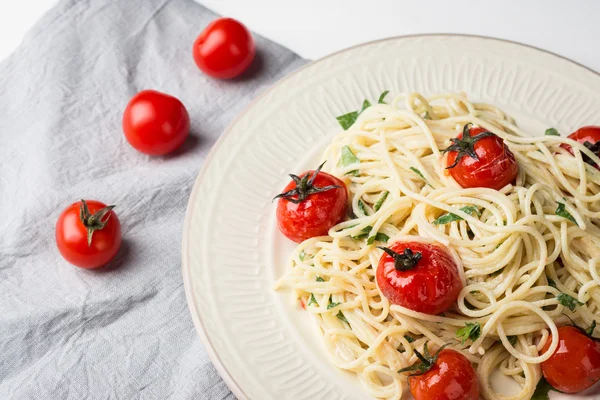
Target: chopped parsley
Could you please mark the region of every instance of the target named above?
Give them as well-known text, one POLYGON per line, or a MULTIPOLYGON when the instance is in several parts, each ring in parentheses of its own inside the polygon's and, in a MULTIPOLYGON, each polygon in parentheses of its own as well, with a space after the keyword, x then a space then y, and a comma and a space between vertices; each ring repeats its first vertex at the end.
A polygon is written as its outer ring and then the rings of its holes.
MULTIPOLYGON (((369 101, 365 99, 363 103, 360 111, 355 111, 336 117, 337 120, 341 127, 345 130, 349 129, 356 121, 358 117, 364 110, 368 108, 372 105, 369 101)), ((377 103, 385 104, 384 99, 389 92, 390 91, 385 90, 380 96, 377 103)))
POLYGON ((575 311, 576 307, 579 306, 583 306, 584 304, 573 297, 565 293, 561 293, 556 296, 556 298, 560 304, 568 308, 571 312, 575 311))
POLYGON ((351 237, 354 239, 363 239, 368 238, 367 243, 369 245, 373 244, 375 240, 376 241, 387 242, 390 238, 386 234, 379 232, 376 235, 369 237, 369 235, 372 229, 373 229, 372 226, 368 226, 364 228, 363 228, 358 235, 354 236, 351 237))
POLYGON ((560 216, 569 220, 575 223, 576 223, 575 219, 574 218, 565 208, 565 204, 560 202, 557 202, 558 205, 556 210, 555 213, 557 216, 560 216))
POLYGON ((368 216, 369 215, 366 209, 365 205, 363 201, 359 199, 358 202, 358 207, 363 215, 366 216, 368 216))
POLYGON ((374 236, 370 236, 367 240, 367 245, 371 245, 376 241, 384 242, 386 243, 388 242, 390 238, 386 234, 379 232, 374 236))
POLYGON ((309 299, 308 306, 310 306, 312 304, 318 304, 316 300, 316 299, 312 293, 311 294, 309 299))
POLYGON ((354 111, 337 117, 336 118, 341 127, 345 130, 349 129, 355 122, 360 114, 356 111, 354 111))
POLYGON ((381 207, 387 198, 389 194, 389 191, 384 191, 381 196, 377 201, 374 206, 374 211, 377 212, 381 207))
POLYGON ((477 322, 474 323, 466 322, 464 327, 458 329, 456 333, 456 337, 461 338, 461 343, 463 344, 469 339, 474 342, 480 336, 481 332, 481 325, 477 322))
POLYGON ((545 134, 547 136, 560 136, 560 134, 558 132, 555 128, 551 127, 551 128, 546 129, 545 134))
POLYGON ((336 315, 337 318, 344 322, 349 323, 348 321, 342 312, 343 311, 339 311, 336 315))
MULTIPOLYGON (((455 214, 451 213, 446 213, 437 218, 433 223, 435 225, 441 225, 446 224, 451 222, 463 220, 463 218, 455 214)), ((474 206, 466 206, 459 209, 467 214, 471 215, 475 213, 479 216, 482 214, 478 207, 474 206)))
POLYGON ((379 97, 378 102, 380 104, 386 104, 384 100, 387 95, 388 93, 389 95, 389 90, 385 90, 379 97))
POLYGON ((597 321, 593 320, 590 327, 586 332, 588 336, 592 336, 596 327, 596 322, 597 321))
POLYGON ((325 281, 322 277, 318 276, 316 278, 317 283, 318 282, 325 282, 325 281))
POLYGON ((428 184, 429 184, 427 180, 421 172, 421 171, 414 167, 410 167, 410 170, 417 174, 420 178, 421 178, 428 184))
MULTIPOLYGON (((361 162, 347 145, 344 145, 341 150, 341 157, 339 163, 338 161, 338 165, 343 167, 355 164, 359 164, 361 162)), ((349 172, 346 174, 351 174, 355 176, 359 176, 359 170, 354 170, 349 172)))

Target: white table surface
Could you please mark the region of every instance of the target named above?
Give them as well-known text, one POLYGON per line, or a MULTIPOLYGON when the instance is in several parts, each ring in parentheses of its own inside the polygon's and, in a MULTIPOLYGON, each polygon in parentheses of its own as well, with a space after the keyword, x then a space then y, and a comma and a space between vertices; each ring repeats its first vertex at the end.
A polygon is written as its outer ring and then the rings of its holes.
MULTIPOLYGON (((363 42, 390 36, 423 33, 466 33, 503 38, 536 46, 562 55, 600 72, 600 53, 597 42, 600 37, 600 1, 592 0, 510 0, 484 1, 462 0, 429 0, 424 2, 393 0, 307 0, 298 1, 263 0, 196 0, 220 14, 237 18, 254 31, 289 48, 305 58, 315 59, 337 50, 363 42)), ((0 60, 4 59, 20 42, 27 31, 57 0, 29 0, 9 1, 0 1, 0 60)))

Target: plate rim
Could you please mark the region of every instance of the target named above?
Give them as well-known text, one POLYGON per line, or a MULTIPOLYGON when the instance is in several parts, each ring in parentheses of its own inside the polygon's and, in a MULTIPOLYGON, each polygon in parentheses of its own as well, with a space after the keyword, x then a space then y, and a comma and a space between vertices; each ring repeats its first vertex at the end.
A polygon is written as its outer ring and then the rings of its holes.
POLYGON ((362 43, 339 50, 309 62, 278 80, 267 88, 250 102, 227 126, 208 153, 195 179, 186 207, 182 236, 182 264, 181 271, 186 299, 195 329, 210 360, 225 383, 238 400, 252 400, 243 390, 228 371, 215 349, 213 344, 206 331, 197 308, 191 278, 191 268, 189 260, 189 244, 191 223, 193 214, 193 205, 197 197, 200 186, 211 162, 219 150, 226 137, 230 134, 234 126, 260 101, 283 83, 300 73, 304 70, 332 57, 361 48, 384 42, 420 38, 434 37, 447 38, 467 38, 494 41, 526 48, 559 58, 600 77, 600 72, 567 57, 539 47, 511 40, 481 35, 450 33, 427 33, 423 34, 400 35, 388 37, 362 43))

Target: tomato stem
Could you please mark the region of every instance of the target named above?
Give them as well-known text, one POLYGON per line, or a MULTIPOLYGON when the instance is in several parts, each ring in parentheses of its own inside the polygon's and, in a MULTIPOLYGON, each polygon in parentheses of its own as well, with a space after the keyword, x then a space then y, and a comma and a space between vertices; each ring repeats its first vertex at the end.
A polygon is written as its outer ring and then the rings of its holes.
POLYGON ((104 228, 106 224, 110 217, 109 213, 116 205, 111 205, 103 208, 97 211, 93 214, 90 212, 87 204, 85 200, 81 199, 80 214, 80 219, 83 224, 87 230, 87 238, 88 246, 92 246, 91 245, 93 234, 96 230, 100 230, 104 228))
POLYGON ((439 348, 433 356, 430 355, 428 347, 428 342, 425 342, 423 351, 424 355, 415 349, 414 352, 417 357, 421 361, 408 367, 403 368, 398 371, 398 373, 418 371, 414 373, 409 375, 410 377, 415 376, 422 375, 431 369, 436 362, 442 350, 449 345, 449 343, 445 344, 439 348))
POLYGON ((482 132, 473 137, 471 136, 470 131, 473 123, 469 123, 464 126, 463 131, 462 138, 454 138, 450 139, 452 143, 449 147, 443 150, 443 153, 454 151, 458 152, 454 163, 446 168, 447 169, 454 168, 460 161, 463 157, 467 155, 476 160, 480 160, 479 159, 474 149, 474 145, 480 140, 486 137, 497 136, 489 131, 482 132))
POLYGON ((394 261, 394 265, 396 270, 401 271, 407 271, 412 269, 416 267, 419 262, 422 258, 422 253, 418 252, 414 253, 410 248, 405 248, 402 254, 396 252, 388 248, 377 246, 382 250, 392 257, 394 261))
MULTIPOLYGON (((600 141, 597 141, 597 142, 593 144, 589 141, 585 141, 584 146, 585 147, 589 150, 595 154, 600 156, 600 141)), ((583 161, 590 165, 595 166, 596 166, 596 163, 586 154, 582 152, 581 153, 583 161)))
POLYGON ((284 198, 289 201, 296 204, 303 202, 309 195, 317 193, 323 192, 337 188, 341 186, 334 185, 319 187, 314 186, 314 180, 319 173, 326 161, 325 161, 315 170, 312 176, 308 172, 301 178, 293 174, 289 174, 297 186, 293 189, 277 195, 272 199, 284 198), (297 195, 297 199, 293 197, 297 195))

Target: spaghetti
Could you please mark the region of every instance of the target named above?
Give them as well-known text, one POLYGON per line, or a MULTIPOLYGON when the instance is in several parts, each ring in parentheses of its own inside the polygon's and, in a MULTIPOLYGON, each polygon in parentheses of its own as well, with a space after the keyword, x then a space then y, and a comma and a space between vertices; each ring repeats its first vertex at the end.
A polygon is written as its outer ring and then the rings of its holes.
POLYGON ((511 118, 493 106, 469 102, 464 94, 448 94, 425 98, 416 92, 396 97, 391 104, 376 104, 365 109, 348 129, 335 136, 323 156, 331 173, 346 180, 354 218, 337 224, 325 236, 312 238, 301 243, 290 256, 288 273, 276 284, 276 288, 291 288, 295 298, 300 299, 318 327, 334 364, 357 375, 369 395, 379 399, 401 399, 406 385, 406 376, 396 371, 416 362, 415 348, 421 352, 426 341, 438 347, 450 342, 450 347, 463 353, 476 367, 483 397, 489 400, 530 399, 541 376, 540 363, 547 359, 557 348, 557 326, 568 322, 566 315, 586 326, 600 315, 600 276, 596 267, 600 259, 600 173, 584 157, 600 165, 598 157, 582 144, 561 136, 532 136, 520 130, 511 118), (391 243, 399 240, 433 242, 445 245, 455 258, 464 287, 455 306, 442 315, 428 315, 389 303, 376 286, 375 273, 382 251, 377 246, 379 241, 391 243), (500 136, 518 160, 519 172, 515 183, 500 190, 460 187, 446 171, 443 150, 468 122, 500 136), (522 390, 508 396, 492 386, 491 377, 496 370, 517 382, 522 390), (455 335, 467 323, 480 325, 479 337, 460 342, 455 335), (574 155, 562 148, 561 143, 571 145, 574 155), (540 352, 551 336, 548 352, 540 352))

